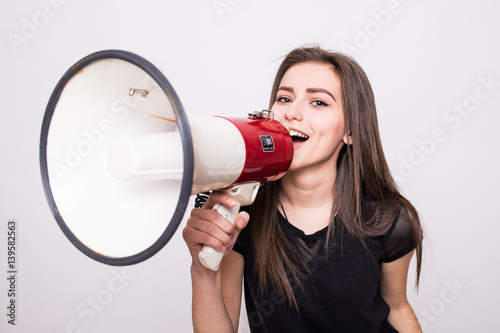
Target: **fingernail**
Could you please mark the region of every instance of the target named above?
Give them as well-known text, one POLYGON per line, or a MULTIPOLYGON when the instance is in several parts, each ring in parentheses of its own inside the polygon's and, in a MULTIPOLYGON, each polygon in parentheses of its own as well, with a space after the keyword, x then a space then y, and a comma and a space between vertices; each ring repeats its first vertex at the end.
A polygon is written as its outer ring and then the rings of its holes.
POLYGON ((230 198, 229 200, 229 204, 232 206, 234 206, 238 203, 237 202, 234 198, 230 198))
POLYGON ((247 222, 245 219, 240 217, 241 218, 238 218, 236 223, 238 224, 239 229, 243 229, 245 227, 245 223, 247 222))

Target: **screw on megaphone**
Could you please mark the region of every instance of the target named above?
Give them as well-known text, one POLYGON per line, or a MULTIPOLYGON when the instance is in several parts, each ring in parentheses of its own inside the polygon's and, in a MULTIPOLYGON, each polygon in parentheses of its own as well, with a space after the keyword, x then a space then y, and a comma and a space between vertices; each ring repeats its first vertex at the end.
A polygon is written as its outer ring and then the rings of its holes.
POLYGON ((149 93, 149 91, 145 89, 137 89, 131 88, 129 91, 129 96, 134 96, 136 92, 137 93, 140 93, 142 97, 146 97, 149 93))

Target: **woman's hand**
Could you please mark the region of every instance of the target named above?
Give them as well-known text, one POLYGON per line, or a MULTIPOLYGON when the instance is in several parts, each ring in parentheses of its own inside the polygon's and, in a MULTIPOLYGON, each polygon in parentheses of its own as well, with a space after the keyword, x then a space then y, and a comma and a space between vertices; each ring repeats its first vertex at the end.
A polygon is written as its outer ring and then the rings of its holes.
POLYGON ((194 332, 237 332, 239 313, 241 305, 241 295, 244 261, 242 256, 235 252, 226 256, 221 265, 230 265, 214 272, 203 266, 197 256, 206 244, 217 251, 226 251, 226 254, 231 250, 240 232, 248 224, 249 216, 246 212, 240 212, 236 217, 234 225, 219 213, 211 209, 217 204, 233 207, 238 203, 230 196, 221 192, 213 192, 201 208, 196 208, 191 211, 191 215, 183 232, 183 236, 192 257, 191 275, 193 290, 192 312, 194 332), (233 291, 224 293, 223 289, 233 291))
POLYGON ((236 217, 234 225, 220 214, 212 209, 216 204, 220 204, 232 207, 236 206, 236 201, 230 196, 221 192, 214 191, 204 204, 202 208, 196 208, 191 211, 191 215, 187 222, 187 224, 183 231, 183 237, 188 247, 193 260, 193 265, 202 266, 198 258, 198 254, 202 249, 204 245, 210 246, 217 251, 226 251, 226 253, 231 250, 241 230, 247 225, 249 218, 248 212, 240 212, 236 217))

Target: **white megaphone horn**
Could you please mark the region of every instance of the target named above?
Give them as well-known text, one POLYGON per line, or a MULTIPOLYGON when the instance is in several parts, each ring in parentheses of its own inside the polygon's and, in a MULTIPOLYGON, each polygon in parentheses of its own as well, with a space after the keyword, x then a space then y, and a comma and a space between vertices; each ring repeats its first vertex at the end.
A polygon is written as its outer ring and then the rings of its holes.
MULTIPOLYGON (((184 215, 190 195, 215 190, 223 190, 238 200, 238 205, 232 208, 218 205, 213 208, 233 222, 241 206, 253 203, 260 184, 278 179, 289 169, 293 156, 293 144, 287 129, 273 118, 272 111, 267 110, 250 113, 247 118, 201 117, 187 117, 173 88, 160 71, 145 59, 133 53, 117 50, 108 50, 94 53, 80 60, 65 73, 54 90, 48 104, 42 126, 40 145, 40 161, 42 180, 48 203, 57 222, 68 239, 81 251, 95 260, 112 265, 131 265, 147 259, 159 251, 172 237, 184 215)), ((205 246, 198 258, 209 269, 217 270, 223 254, 205 246)))

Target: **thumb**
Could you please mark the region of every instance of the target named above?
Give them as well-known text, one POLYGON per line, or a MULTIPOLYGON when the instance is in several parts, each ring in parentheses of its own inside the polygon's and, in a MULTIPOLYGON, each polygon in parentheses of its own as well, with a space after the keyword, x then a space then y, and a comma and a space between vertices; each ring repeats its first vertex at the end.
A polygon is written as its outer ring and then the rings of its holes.
MULTIPOLYGON (((228 249, 232 249, 242 229, 245 228, 248 223, 249 219, 249 214, 246 212, 241 211, 243 212, 239 212, 235 219, 234 224, 235 228, 233 233, 231 236, 231 244, 228 248, 228 249)), ((226 251, 227 254, 230 251, 226 251)))
POLYGON ((235 219, 235 223, 234 223, 236 231, 237 231, 238 234, 242 229, 244 229, 248 223, 249 219, 250 218, 248 213, 244 211, 240 211, 242 212, 239 212, 235 219))

